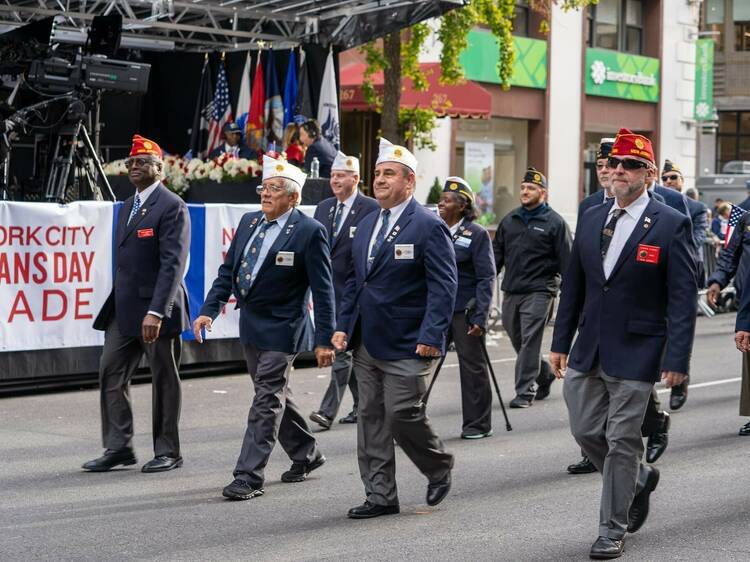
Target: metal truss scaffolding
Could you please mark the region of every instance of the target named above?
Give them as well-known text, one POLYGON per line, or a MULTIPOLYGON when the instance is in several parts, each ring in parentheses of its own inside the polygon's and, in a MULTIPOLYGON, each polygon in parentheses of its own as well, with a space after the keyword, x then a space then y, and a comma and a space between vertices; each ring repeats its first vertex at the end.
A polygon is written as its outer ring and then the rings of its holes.
POLYGON ((404 28, 429 18, 436 17, 451 9, 464 5, 465 0, 0 0, 0 30, 9 30, 43 17, 58 16, 56 38, 73 42, 79 37, 85 37, 86 28, 94 16, 118 13, 123 17, 123 47, 163 50, 204 51, 230 51, 254 49, 270 45, 281 50, 302 43, 313 43, 345 49, 359 45, 398 29, 404 28))

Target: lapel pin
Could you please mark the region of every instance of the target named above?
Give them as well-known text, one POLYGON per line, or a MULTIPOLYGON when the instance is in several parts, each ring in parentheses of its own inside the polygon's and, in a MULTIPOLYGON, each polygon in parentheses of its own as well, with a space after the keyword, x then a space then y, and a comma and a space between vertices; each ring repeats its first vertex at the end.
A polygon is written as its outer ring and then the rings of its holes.
POLYGON ((645 217, 644 220, 646 223, 650 223, 651 221, 650 217, 645 217))

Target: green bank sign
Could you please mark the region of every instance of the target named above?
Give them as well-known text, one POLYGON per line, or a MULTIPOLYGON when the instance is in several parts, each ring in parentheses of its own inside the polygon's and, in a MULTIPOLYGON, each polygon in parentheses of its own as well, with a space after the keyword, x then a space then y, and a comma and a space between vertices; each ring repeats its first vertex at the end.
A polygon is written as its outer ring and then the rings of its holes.
MULTIPOLYGON (((500 84, 500 80, 496 69, 499 48, 496 38, 489 32, 478 30, 471 30, 468 35, 468 46, 460 56, 460 62, 463 68, 466 79, 475 81, 500 84)), ((532 88, 545 89, 547 85, 547 42, 539 40, 513 36, 516 56, 511 81, 511 86, 519 86, 532 88)))
POLYGON ((696 43, 696 64, 694 106, 694 118, 698 121, 703 121, 712 120, 714 112, 713 103, 713 79, 714 45, 713 39, 699 39, 696 43))
POLYGON ((611 97, 629 100, 655 103, 659 102, 659 76, 660 64, 658 59, 629 54, 610 50, 588 48, 586 52, 586 64, 585 73, 586 85, 585 90, 587 95, 611 97))

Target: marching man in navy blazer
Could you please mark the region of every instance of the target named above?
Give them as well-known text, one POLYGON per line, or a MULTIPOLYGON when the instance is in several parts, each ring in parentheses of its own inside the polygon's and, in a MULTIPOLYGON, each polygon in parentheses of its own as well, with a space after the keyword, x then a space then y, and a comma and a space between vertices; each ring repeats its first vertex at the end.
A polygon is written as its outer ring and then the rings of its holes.
POLYGON ((240 339, 255 392, 240 454, 234 472, 234 480, 222 490, 225 497, 235 500, 246 500, 264 494, 264 469, 277 439, 292 460, 291 469, 281 475, 282 482, 301 482, 325 461, 310 430, 294 402, 288 384, 293 360, 298 352, 297 343, 305 325, 306 293, 311 289, 315 311, 315 353, 319 367, 330 366, 334 357, 329 343, 334 327, 334 306, 330 259, 327 235, 323 226, 296 209, 306 177, 303 172, 285 161, 265 156, 263 164, 263 183, 258 189, 261 196, 261 211, 247 213, 241 219, 224 261, 193 326, 196 340, 202 342, 202 329, 210 330, 213 321, 233 293, 236 297, 240 315, 240 339))
POLYGON ((130 180, 136 187, 136 194, 125 201, 120 212, 115 237, 115 270, 113 288, 94 324, 94 329, 105 330, 105 341, 100 364, 101 411, 105 455, 82 465, 88 471, 106 471, 118 465, 133 465, 136 461, 132 445, 133 418, 129 393, 129 383, 145 352, 151 369, 153 380, 152 426, 155 458, 142 467, 142 472, 159 472, 177 468, 182 465, 178 430, 181 402, 179 368, 181 349, 181 332, 189 326, 187 292, 182 280, 186 267, 190 241, 190 220, 186 204, 159 181, 163 169, 162 152, 157 143, 135 134, 127 164, 130 180))
MULTIPOLYGON (((334 290, 337 308, 339 309, 347 276, 352 262, 351 253, 352 241, 360 221, 370 213, 379 209, 378 203, 373 199, 358 192, 357 187, 360 179, 359 160, 355 157, 346 155, 339 151, 332 165, 330 183, 334 196, 319 203, 313 217, 326 227, 330 243, 334 290)), ((356 375, 353 371, 352 351, 337 351, 331 374, 331 381, 322 400, 319 410, 311 413, 310 419, 325 429, 329 429, 339 409, 345 389, 349 386, 353 399, 353 409, 348 415, 340 419, 339 423, 357 423, 358 397, 356 375)))
POLYGON ((615 201, 589 210, 578 227, 569 267, 563 279, 561 298, 554 330, 550 359, 556 377, 565 379, 563 393, 568 407, 571 430, 579 445, 603 476, 598 537, 589 554, 594 559, 615 558, 623 553, 625 534, 636 532, 645 522, 649 508, 649 498, 659 481, 659 470, 641 463, 643 444, 640 430, 653 385, 661 376, 667 387, 680 383, 687 377, 696 320, 696 282, 690 219, 650 196, 645 189, 657 172, 650 140, 621 128, 608 159, 615 201))
POLYGON ((481 346, 486 329, 496 281, 495 261, 490 237, 487 230, 473 222, 476 216, 475 197, 470 185, 461 177, 449 177, 445 180, 443 192, 438 203, 439 213, 448 226, 455 249, 458 278, 458 285, 450 332, 450 336, 455 344, 459 363, 463 422, 461 437, 465 439, 481 439, 492 435, 491 413, 492 409, 492 396, 488 369, 481 346), (473 299, 475 303, 468 322, 465 313, 468 303, 473 299))
POLYGON ((447 452, 429 424, 421 399, 426 389, 425 377, 432 373, 436 359, 444 353, 446 334, 450 325, 457 284, 455 253, 445 222, 412 199, 416 178, 417 159, 405 148, 381 139, 375 170, 373 190, 382 211, 367 216, 358 226, 352 245, 353 264, 346 283, 333 341, 336 350, 353 349, 359 392, 358 455, 360 472, 366 495, 365 503, 348 511, 349 518, 370 518, 399 512, 395 472, 394 440, 428 479, 427 504, 436 506, 450 491, 453 456, 447 452))

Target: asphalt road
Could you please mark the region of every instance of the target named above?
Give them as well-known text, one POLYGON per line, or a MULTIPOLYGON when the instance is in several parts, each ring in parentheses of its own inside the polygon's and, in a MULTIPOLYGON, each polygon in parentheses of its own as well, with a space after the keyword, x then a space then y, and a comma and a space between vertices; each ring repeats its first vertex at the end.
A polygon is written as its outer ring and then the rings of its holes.
MULTIPOLYGON (((80 464, 101 453, 97 390, 7 398, 0 401, 0 560, 94 560, 227 561, 368 560, 490 561, 584 560, 597 533, 599 475, 568 476, 564 466, 578 459, 578 450, 570 434, 559 382, 554 384, 551 397, 527 410, 509 410, 514 431, 506 432, 497 403, 494 412, 495 436, 479 441, 461 441, 459 386, 455 355, 450 355, 433 392, 428 412, 436 429, 456 458, 453 491, 436 509, 425 506, 426 481, 400 451, 397 461, 401 514, 362 521, 347 520, 346 511, 364 499, 357 468, 355 427, 338 425, 319 435, 321 448, 329 461, 302 484, 281 484, 279 476, 290 464, 281 447, 275 449, 267 469, 266 495, 246 502, 229 502, 221 499, 221 488, 229 482, 244 431, 251 390, 248 375, 185 380, 181 435, 185 467, 168 473, 145 475, 135 467, 98 474, 83 473, 80 464)), ((737 416, 740 358, 733 346, 733 314, 710 319, 700 318, 693 359, 693 384, 686 407, 674 414, 669 448, 657 464, 662 474, 647 523, 637 534, 627 537, 625 560, 750 560, 750 473, 748 467, 750 440, 736 435, 745 420, 737 416)), ((151 458, 150 385, 133 387, 139 465, 151 458)), ((306 414, 317 407, 328 380, 327 371, 297 369, 292 382, 296 397, 306 414)), ((505 401, 512 398, 513 354, 506 339, 498 339, 490 349, 505 401)), ((351 405, 347 397, 342 414, 351 405)))

